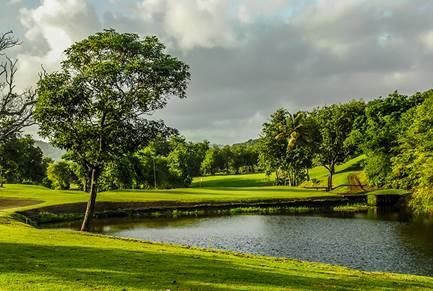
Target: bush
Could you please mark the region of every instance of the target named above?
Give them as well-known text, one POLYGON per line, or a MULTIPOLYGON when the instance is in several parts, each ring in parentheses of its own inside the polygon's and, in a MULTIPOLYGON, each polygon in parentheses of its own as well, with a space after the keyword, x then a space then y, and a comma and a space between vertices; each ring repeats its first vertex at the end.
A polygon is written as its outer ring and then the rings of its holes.
POLYGON ((71 183, 78 181, 78 179, 75 174, 72 166, 71 162, 60 160, 49 165, 47 171, 47 177, 50 182, 46 182, 48 186, 51 181, 51 187, 57 189, 65 190, 70 188, 71 183))
POLYGON ((412 198, 409 203, 409 206, 413 209, 415 213, 419 214, 428 213, 433 214, 433 190, 432 188, 424 187, 420 187, 415 189, 414 193, 412 194, 412 198))

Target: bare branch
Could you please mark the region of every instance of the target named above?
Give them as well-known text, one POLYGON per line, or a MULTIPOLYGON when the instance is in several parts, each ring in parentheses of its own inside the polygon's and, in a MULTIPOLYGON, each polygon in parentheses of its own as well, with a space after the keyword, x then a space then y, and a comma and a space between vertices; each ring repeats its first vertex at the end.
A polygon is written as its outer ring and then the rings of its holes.
POLYGON ((12 30, 8 32, 0 34, 0 53, 1 55, 2 51, 15 46, 19 45, 20 43, 18 39, 14 38, 12 30))
POLYGON ((35 124, 32 118, 33 111, 36 101, 37 94, 35 90, 28 89, 18 93, 16 90, 15 81, 15 77, 17 70, 17 61, 10 58, 1 53, 5 49, 10 48, 19 44, 18 40, 14 38, 12 32, 8 32, 0 35, 0 55, 4 55, 5 61, 0 64, 0 142, 4 141, 8 138, 21 131, 25 127, 35 124))

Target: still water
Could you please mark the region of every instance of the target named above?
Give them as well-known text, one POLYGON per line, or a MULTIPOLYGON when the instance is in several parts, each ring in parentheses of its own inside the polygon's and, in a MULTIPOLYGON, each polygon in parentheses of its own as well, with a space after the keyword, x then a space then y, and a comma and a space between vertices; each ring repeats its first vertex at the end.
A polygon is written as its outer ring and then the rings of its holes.
MULTIPOLYGON (((356 214, 308 215, 301 216, 285 215, 248 215, 190 218, 112 219, 96 220, 92 231, 122 237, 128 237, 160 242, 166 242, 185 245, 228 250, 246 253, 293 258, 342 265, 362 270, 399 272, 433 276, 433 218, 413 218, 397 212, 371 210, 367 213, 356 214)), ((60 226, 63 227, 76 228, 76 224, 60 226)))

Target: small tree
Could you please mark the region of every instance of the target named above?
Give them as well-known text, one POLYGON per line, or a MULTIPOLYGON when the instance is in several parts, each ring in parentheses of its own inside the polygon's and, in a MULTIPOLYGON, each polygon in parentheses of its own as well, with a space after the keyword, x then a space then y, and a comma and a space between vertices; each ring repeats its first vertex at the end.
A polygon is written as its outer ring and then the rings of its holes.
POLYGON ((201 170, 203 174, 208 174, 213 175, 215 174, 217 170, 216 159, 216 149, 214 148, 209 148, 206 153, 204 158, 201 164, 201 170))
POLYGON ((141 40, 137 34, 119 33, 113 30, 105 30, 76 43, 65 51, 66 57, 59 72, 44 75, 38 83, 39 98, 35 112, 35 119, 40 123, 40 135, 49 138, 53 145, 74 153, 70 156, 79 164, 84 166, 90 178, 90 197, 81 229, 88 232, 93 215, 97 193, 98 179, 105 165, 126 154, 136 151, 139 146, 143 146, 158 134, 166 134, 171 131, 161 121, 147 120, 145 116, 165 106, 170 96, 186 97, 186 88, 190 75, 188 66, 174 57, 166 53, 164 45, 155 37, 147 37, 141 40))
POLYGON ((364 113, 365 104, 361 101, 353 101, 343 104, 333 105, 324 107, 314 113, 315 118, 320 132, 321 141, 317 151, 317 155, 320 162, 329 171, 327 191, 332 190, 332 181, 336 165, 344 161, 353 151, 353 144, 347 142, 349 136, 352 130, 355 119, 364 113))
POLYGON ((50 182, 53 188, 58 189, 65 190, 70 189, 71 183, 78 180, 73 171, 72 168, 71 162, 62 160, 49 164, 47 170, 47 177, 50 182))

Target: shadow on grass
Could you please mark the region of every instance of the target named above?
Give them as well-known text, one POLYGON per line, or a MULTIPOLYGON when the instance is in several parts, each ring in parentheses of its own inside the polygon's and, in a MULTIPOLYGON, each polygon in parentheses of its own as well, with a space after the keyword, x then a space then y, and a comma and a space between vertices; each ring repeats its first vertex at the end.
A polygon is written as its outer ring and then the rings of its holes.
POLYGON ((237 177, 233 177, 233 178, 225 176, 226 177, 217 178, 210 181, 203 181, 202 183, 199 181, 194 181, 192 185, 193 188, 208 187, 251 187, 270 186, 274 185, 274 184, 273 180, 260 180, 252 178, 250 179, 240 179, 237 177))
POLYGON ((39 204, 45 202, 41 200, 26 199, 14 198, 0 198, 0 210, 5 209, 18 207, 34 205, 39 204))
POLYGON ((293 188, 283 187, 279 188, 254 188, 256 187, 251 188, 245 187, 247 188, 229 187, 211 187, 201 188, 204 190, 208 189, 209 190, 227 191, 240 192, 250 192, 255 193, 253 192, 262 193, 270 193, 274 192, 276 193, 281 192, 285 193, 284 192, 288 193, 293 192, 300 193, 313 194, 317 192, 317 194, 321 194, 324 192, 322 191, 318 191, 309 189, 299 188, 293 188))
POLYGON ((361 162, 354 164, 341 170, 336 171, 336 174, 344 173, 349 172, 358 171, 362 171, 363 169, 361 165, 361 162))
POLYGON ((300 288, 348 288, 363 289, 367 287, 381 288, 400 287, 410 283, 402 281, 398 282, 385 281, 380 276, 370 277, 365 276, 361 281, 358 275, 350 274, 338 273, 304 267, 300 270, 287 268, 270 268, 236 263, 228 257, 210 256, 203 257, 197 252, 190 254, 176 254, 154 250, 147 250, 144 244, 142 251, 134 251, 118 249, 105 249, 90 247, 49 246, 15 243, 0 243, 0 274, 5 274, 29 276, 29 280, 43 281, 43 278, 48 278, 61 286, 74 286, 90 288, 119 288, 158 289, 162 288, 201 289, 230 289, 285 288, 289 287, 300 288))

